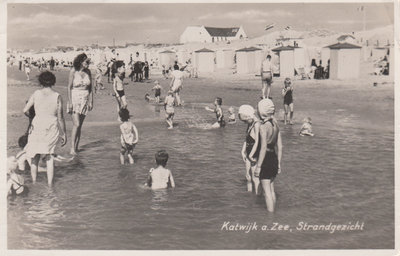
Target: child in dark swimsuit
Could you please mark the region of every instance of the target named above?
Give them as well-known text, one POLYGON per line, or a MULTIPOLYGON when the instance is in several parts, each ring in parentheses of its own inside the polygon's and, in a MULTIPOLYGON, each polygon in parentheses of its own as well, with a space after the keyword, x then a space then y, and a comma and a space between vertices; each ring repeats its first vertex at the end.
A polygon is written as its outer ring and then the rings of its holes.
POLYGON ((284 119, 285 126, 287 124, 288 114, 290 108, 290 113, 289 124, 293 124, 292 122, 294 110, 293 99, 293 87, 291 83, 291 79, 290 78, 286 78, 284 82, 284 87, 282 90, 282 95, 284 98, 284 108, 285 112, 284 119))
POLYGON ((160 101, 161 90, 162 88, 157 80, 156 82, 155 80, 155 86, 151 89, 155 91, 155 97, 154 99, 156 103, 159 103, 160 101))
POLYGON ((254 190, 257 195, 258 193, 259 183, 259 179, 254 175, 256 167, 256 164, 260 149, 259 136, 260 123, 258 118, 255 115, 255 111, 253 107, 249 105, 242 105, 239 109, 238 115, 240 120, 248 124, 246 140, 243 144, 242 151, 242 158, 245 163, 246 167, 247 191, 252 192, 254 185, 254 190))
POLYGON ((220 128, 225 126, 225 122, 222 109, 221 107, 222 103, 222 99, 219 97, 217 97, 214 102, 215 108, 216 109, 212 109, 207 106, 208 107, 205 107, 206 110, 212 112, 216 113, 217 122, 212 125, 211 127, 214 128, 220 128))
POLYGON ((261 145, 255 173, 255 176, 259 175, 259 177, 265 196, 265 201, 269 212, 274 212, 275 209, 276 197, 274 189, 274 180, 277 174, 281 172, 280 164, 282 153, 282 144, 281 137, 278 125, 274 117, 275 107, 271 99, 263 99, 258 104, 258 112, 262 122, 260 126, 260 141, 261 145))

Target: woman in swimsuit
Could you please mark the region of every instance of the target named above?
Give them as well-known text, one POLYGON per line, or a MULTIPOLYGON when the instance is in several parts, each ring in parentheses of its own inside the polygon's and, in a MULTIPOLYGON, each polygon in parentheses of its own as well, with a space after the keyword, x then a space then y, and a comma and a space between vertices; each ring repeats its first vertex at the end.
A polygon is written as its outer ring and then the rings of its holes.
POLYGON ((249 105, 242 105, 239 109, 238 115, 240 120, 248 124, 246 140, 243 144, 242 151, 242 157, 246 167, 247 191, 253 191, 253 184, 255 193, 258 194, 259 180, 254 174, 256 168, 256 164, 260 149, 259 138, 260 121, 255 115, 255 111, 253 107, 249 105))
POLYGON ((85 118, 88 111, 91 111, 93 108, 93 103, 92 82, 91 73, 88 68, 90 60, 85 53, 81 53, 74 60, 73 67, 70 72, 68 86, 68 97, 69 101, 67 105, 68 113, 72 115, 72 119, 73 123, 71 139, 71 149, 70 153, 76 156, 81 135, 81 129, 85 118))
POLYGON ((255 174, 255 176, 259 176, 262 187, 264 191, 265 201, 269 212, 274 212, 275 209, 276 197, 274 189, 274 180, 277 174, 281 172, 280 164, 282 152, 282 144, 281 137, 278 125, 274 117, 275 108, 273 102, 269 99, 263 99, 258 104, 258 112, 262 122, 260 129, 260 138, 261 146, 255 174))

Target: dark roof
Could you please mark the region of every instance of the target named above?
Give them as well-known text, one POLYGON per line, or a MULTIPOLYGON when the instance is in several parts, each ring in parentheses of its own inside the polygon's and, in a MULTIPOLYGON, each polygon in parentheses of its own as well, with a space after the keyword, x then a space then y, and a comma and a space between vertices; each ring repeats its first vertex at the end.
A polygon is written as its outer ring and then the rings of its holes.
POLYGON ((336 39, 339 41, 340 41, 344 40, 349 37, 353 38, 354 40, 355 38, 355 37, 351 35, 342 35, 336 39))
POLYGON ((225 28, 207 27, 205 27, 205 28, 210 35, 210 36, 215 37, 235 37, 240 28, 239 27, 225 28))
POLYGON ((251 47, 247 48, 243 48, 236 51, 237 52, 251 52, 260 50, 262 49, 254 47, 251 47))
POLYGON ((195 50, 196 53, 203 52, 215 52, 211 50, 206 48, 204 48, 196 51, 195 50))
POLYGON ((159 53, 175 53, 175 52, 168 50, 166 50, 164 51, 159 53))
POLYGON ((282 46, 272 49, 272 51, 280 51, 291 50, 295 50, 293 49, 298 48, 300 47, 286 46, 282 46))
POLYGON ((362 47, 353 44, 345 43, 338 43, 328 46, 327 47, 331 49, 357 49, 362 47))

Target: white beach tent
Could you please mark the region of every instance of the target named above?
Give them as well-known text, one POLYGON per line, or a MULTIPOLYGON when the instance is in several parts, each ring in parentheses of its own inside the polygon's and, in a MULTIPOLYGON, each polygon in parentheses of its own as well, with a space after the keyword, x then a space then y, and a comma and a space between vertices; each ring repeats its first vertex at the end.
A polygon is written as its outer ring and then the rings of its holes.
POLYGON ((217 68, 222 69, 230 69, 234 67, 234 59, 235 53, 233 49, 220 49, 216 51, 216 60, 217 68))
POLYGON ((214 72, 215 70, 215 52, 209 49, 205 48, 195 51, 195 68, 196 66, 198 72, 214 72))
POLYGON ((260 48, 252 47, 248 47, 250 48, 243 48, 236 51, 236 61, 237 73, 240 74, 247 74, 258 73, 260 70, 260 68, 262 60, 262 52, 260 48), (256 63, 256 62, 260 62, 261 63, 256 63))
POLYGON ((282 46, 272 49, 272 51, 279 53, 279 66, 280 74, 279 72, 280 77, 290 77, 290 78, 294 76, 294 67, 295 69, 294 62, 294 47, 290 46, 282 46))
POLYGON ((360 73, 361 47, 353 44, 347 43, 339 43, 328 46, 330 49, 330 78, 335 79, 341 79, 358 78, 360 73))
POLYGON ((165 65, 166 68, 168 69, 168 68, 173 66, 176 58, 176 53, 172 51, 168 50, 166 50, 159 53, 159 61, 160 65, 159 66, 165 65))

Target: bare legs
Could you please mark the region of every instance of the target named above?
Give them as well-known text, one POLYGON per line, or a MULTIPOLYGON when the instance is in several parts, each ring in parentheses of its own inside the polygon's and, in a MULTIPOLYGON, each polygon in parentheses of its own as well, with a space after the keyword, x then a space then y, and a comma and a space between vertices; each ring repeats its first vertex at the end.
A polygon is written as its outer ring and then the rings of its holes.
MULTIPOLYGON (((47 176, 48 180, 48 184, 51 188, 53 182, 54 172, 54 157, 51 155, 47 155, 46 158, 47 176)), ((31 166, 31 170, 32 182, 35 183, 36 183, 37 174, 38 170, 39 161, 41 160, 41 156, 42 155, 38 154, 32 159, 31 166)))
POLYGON ((80 114, 74 113, 72 116, 73 124, 71 138, 71 149, 70 153, 73 155, 76 155, 77 153, 81 135, 81 130, 83 122, 84 122, 85 116, 80 114))
POLYGON ((293 103, 289 104, 291 105, 284 104, 284 112, 285 110, 284 119, 284 123, 286 126, 287 122, 287 120, 289 116, 289 124, 293 124, 292 120, 293 118, 294 111, 293 110, 293 103), (290 110, 290 117, 289 114, 289 108, 290 110))
POLYGON ((267 210, 270 212, 274 212, 275 208, 276 200, 276 196, 275 194, 273 180, 268 179, 264 179, 260 181, 265 194, 265 201, 267 206, 267 210))
POLYGON ((263 100, 265 98, 270 98, 271 84, 271 83, 264 80, 262 82, 262 96, 263 100), (265 91, 267 91, 266 93, 265 95, 265 91))
POLYGON ((259 178, 254 176, 255 168, 256 170, 256 165, 252 165, 250 161, 247 159, 245 163, 246 167, 246 172, 247 186, 247 190, 248 192, 252 192, 253 190, 253 185, 254 187, 254 191, 256 195, 258 195, 259 189, 259 185, 260 183, 259 178))

